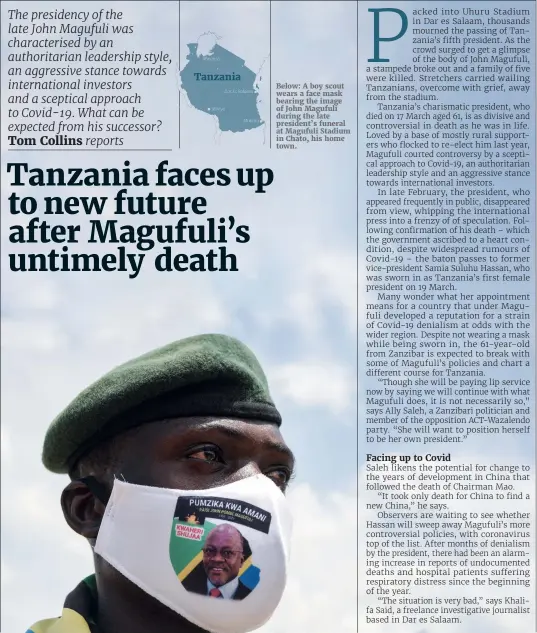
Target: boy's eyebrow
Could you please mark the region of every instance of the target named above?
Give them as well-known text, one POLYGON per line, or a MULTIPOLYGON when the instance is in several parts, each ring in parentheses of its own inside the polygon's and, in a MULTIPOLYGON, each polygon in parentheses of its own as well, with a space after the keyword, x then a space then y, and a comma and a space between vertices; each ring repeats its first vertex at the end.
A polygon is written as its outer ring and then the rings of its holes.
MULTIPOLYGON (((204 430, 214 430, 229 437, 239 439, 244 439, 245 437, 244 433, 226 424, 222 424, 217 422, 210 422, 209 424, 199 426, 204 430)), ((274 440, 267 440, 262 442, 262 445, 267 448, 284 454, 289 458, 294 465, 295 461, 295 457, 292 451, 285 443, 274 440)))

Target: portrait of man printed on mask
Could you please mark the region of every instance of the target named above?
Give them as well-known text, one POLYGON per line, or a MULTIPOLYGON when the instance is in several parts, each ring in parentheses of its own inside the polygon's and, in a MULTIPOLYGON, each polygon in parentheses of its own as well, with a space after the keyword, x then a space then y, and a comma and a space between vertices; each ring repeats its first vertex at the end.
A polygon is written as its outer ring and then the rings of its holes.
POLYGON ((251 552, 248 542, 242 535, 237 528, 229 524, 225 523, 215 527, 209 532, 202 549, 203 559, 183 581, 183 586, 189 591, 215 598, 242 600, 251 593, 251 589, 242 582, 239 575, 244 563, 250 556, 251 552))

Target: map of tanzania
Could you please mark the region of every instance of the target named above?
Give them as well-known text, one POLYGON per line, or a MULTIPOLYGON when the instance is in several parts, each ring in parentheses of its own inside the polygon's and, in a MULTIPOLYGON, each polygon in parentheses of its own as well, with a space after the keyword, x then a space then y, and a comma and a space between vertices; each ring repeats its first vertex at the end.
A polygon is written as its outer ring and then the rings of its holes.
POLYGON ((242 132, 256 128, 264 124, 258 110, 258 93, 255 73, 246 66, 244 60, 217 44, 205 55, 198 53, 198 43, 190 43, 188 47, 187 63, 180 73, 181 84, 192 106, 201 111, 217 117, 220 131, 242 132))

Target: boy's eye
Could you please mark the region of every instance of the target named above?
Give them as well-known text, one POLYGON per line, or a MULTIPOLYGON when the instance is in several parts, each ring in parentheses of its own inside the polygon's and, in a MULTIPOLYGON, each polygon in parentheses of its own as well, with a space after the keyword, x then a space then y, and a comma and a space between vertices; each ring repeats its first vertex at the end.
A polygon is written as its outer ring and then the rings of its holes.
POLYGON ((266 473, 265 474, 268 478, 272 479, 276 485, 283 489, 287 487, 291 478, 291 472, 284 468, 276 469, 266 473))
POLYGON ((208 462, 219 462, 223 461, 217 449, 209 447, 201 447, 192 452, 187 455, 188 458, 202 460, 208 462))

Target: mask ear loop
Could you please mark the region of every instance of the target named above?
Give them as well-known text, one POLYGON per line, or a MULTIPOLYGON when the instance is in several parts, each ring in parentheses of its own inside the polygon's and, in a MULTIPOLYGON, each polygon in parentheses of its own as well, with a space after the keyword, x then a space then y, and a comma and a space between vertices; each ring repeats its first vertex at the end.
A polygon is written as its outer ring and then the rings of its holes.
MULTIPOLYGON (((98 499, 106 506, 109 500, 111 493, 106 486, 101 483, 93 476, 86 477, 80 478, 76 480, 87 486, 97 499, 98 499)), ((126 479, 122 473, 120 473, 120 477, 123 482, 127 483, 126 479)), ((115 475, 113 479, 116 479, 115 475)))
POLYGON ((86 485, 96 498, 98 499, 106 506, 109 500, 111 494, 107 488, 93 476, 89 476, 87 477, 80 478, 76 480, 86 485))

